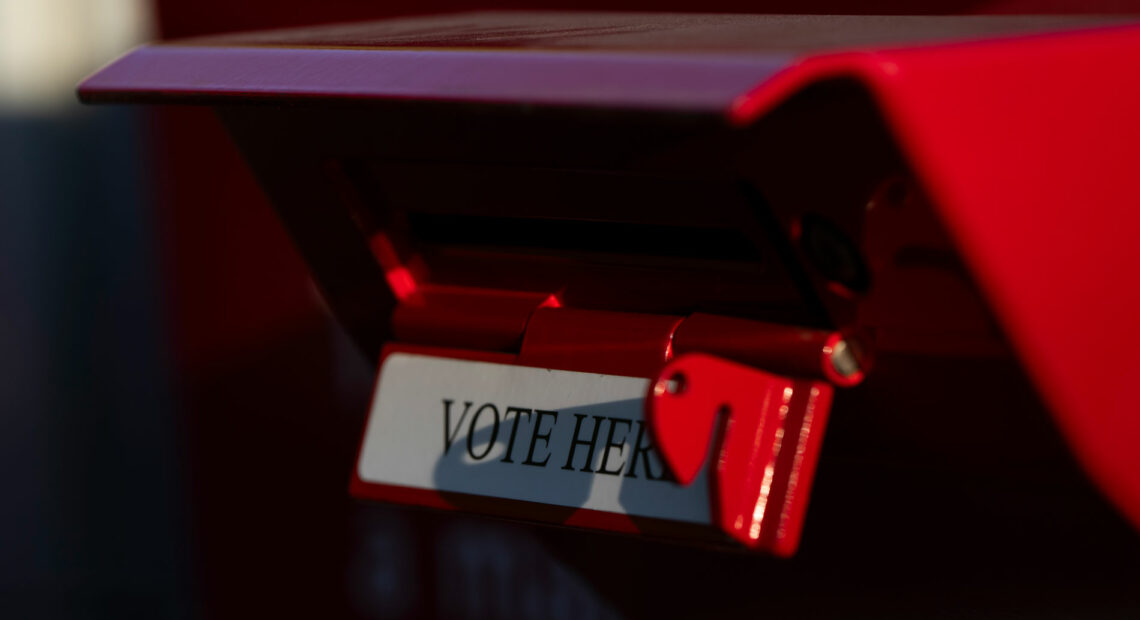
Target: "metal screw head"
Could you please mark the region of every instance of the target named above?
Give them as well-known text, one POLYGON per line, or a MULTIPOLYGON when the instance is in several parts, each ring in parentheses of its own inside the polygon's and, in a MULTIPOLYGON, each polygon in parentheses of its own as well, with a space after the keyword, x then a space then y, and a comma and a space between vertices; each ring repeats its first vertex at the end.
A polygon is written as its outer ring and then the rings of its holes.
POLYGON ((667 393, 673 395, 678 395, 684 392, 687 385, 685 375, 679 372, 672 375, 669 379, 659 382, 655 387, 655 394, 659 396, 667 393))

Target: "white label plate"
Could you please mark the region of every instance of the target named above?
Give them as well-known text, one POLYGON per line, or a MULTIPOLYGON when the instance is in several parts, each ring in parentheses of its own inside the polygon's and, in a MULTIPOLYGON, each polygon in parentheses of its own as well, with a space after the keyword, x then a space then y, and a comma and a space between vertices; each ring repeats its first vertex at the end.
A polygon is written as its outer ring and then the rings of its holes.
POLYGON ((400 353, 387 356, 378 381, 358 465, 358 475, 363 482, 462 493, 694 523, 710 524, 708 489, 705 472, 686 488, 664 477, 665 469, 653 448, 641 411, 649 385, 648 379, 546 369, 400 353), (585 466, 593 445, 590 467, 585 466), (573 443, 577 426, 578 445, 573 443))

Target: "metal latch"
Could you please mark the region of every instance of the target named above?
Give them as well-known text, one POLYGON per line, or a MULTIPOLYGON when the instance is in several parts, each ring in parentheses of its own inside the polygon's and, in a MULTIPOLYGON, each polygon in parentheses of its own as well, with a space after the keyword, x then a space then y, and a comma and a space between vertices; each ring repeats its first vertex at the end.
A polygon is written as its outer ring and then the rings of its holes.
POLYGON ((393 315, 398 340, 413 344, 518 351, 515 363, 544 368, 650 378, 644 402, 645 418, 661 458, 679 485, 691 484, 709 462, 709 499, 712 522, 732 539, 749 548, 786 556, 796 550, 835 386, 854 386, 862 381, 869 366, 869 354, 860 340, 838 331, 797 327, 702 313, 678 316, 564 308, 556 295, 447 289, 425 289, 403 302, 393 315))

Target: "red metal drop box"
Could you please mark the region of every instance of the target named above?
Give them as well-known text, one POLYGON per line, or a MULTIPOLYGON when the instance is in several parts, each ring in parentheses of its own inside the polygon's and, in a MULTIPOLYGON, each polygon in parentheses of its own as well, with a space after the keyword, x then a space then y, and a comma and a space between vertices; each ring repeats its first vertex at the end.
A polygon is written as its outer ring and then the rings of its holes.
POLYGON ((521 13, 484 13, 212 37, 143 46, 99 71, 79 88, 83 101, 199 104, 213 107, 242 150, 307 263, 331 311, 378 367, 377 391, 350 488, 354 496, 792 555, 806 519, 851 524, 846 536, 864 536, 921 501, 982 503, 1019 520, 1042 506, 1099 502, 1070 459, 1134 526, 1140 526, 1140 76, 1140 27, 1122 20, 1009 17, 838 17, 521 13), (823 483, 810 512, 807 505, 817 471, 823 483))

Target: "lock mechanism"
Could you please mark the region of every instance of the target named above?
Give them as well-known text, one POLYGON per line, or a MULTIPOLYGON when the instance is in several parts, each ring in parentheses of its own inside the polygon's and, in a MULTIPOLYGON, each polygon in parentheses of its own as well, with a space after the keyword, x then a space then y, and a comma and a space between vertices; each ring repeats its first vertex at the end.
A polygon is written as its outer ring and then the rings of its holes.
POLYGON ((563 308, 556 294, 497 293, 428 286, 407 297, 393 313, 394 331, 401 342, 518 351, 517 364, 545 368, 651 378, 644 400, 645 419, 661 459, 679 485, 691 485, 708 463, 709 513, 716 528, 746 548, 787 556, 795 553, 835 387, 850 387, 862 382, 871 363, 863 341, 838 331, 795 327, 701 313, 679 316, 563 308))
POLYGON ((793 554, 797 546, 811 485, 834 390, 829 383, 820 380, 787 378, 705 354, 693 353, 680 356, 665 367, 646 400, 646 415, 663 458, 681 484, 691 483, 708 460, 712 462, 711 507, 714 523, 732 538, 749 548, 767 550, 782 557, 793 554))

